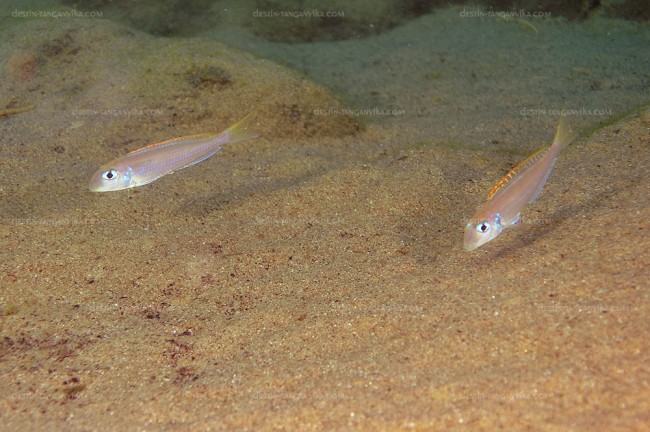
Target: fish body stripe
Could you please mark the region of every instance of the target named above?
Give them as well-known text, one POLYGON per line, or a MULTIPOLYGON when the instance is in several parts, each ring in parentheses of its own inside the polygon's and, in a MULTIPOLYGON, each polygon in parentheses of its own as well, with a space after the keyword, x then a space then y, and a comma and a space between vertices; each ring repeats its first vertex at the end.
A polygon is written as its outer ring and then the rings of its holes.
POLYGON ((545 147, 538 150, 529 157, 518 164, 509 171, 492 189, 487 196, 488 200, 492 199, 493 197, 513 180, 521 172, 526 170, 541 158, 544 154, 550 147, 545 147))
POLYGON ((207 138, 211 136, 217 137, 220 134, 212 134, 207 133, 203 134, 196 134, 192 135, 182 136, 156 143, 150 144, 146 146, 139 149, 133 150, 127 154, 133 155, 154 149, 162 148, 168 146, 174 145, 182 141, 186 141, 194 139, 200 139, 207 138))

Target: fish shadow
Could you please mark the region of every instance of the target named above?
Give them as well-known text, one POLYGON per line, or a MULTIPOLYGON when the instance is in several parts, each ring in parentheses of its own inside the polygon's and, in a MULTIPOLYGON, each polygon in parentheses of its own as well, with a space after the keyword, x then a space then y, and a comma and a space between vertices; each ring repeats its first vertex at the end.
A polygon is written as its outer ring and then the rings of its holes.
POLYGON ((502 246, 495 252, 494 256, 498 258, 504 258, 515 254, 517 251, 530 246, 561 228, 578 214, 590 214, 596 209, 606 207, 607 203, 611 201, 612 197, 620 192, 623 188, 610 188, 596 195, 589 197, 582 202, 572 205, 567 206, 552 214, 548 223, 526 223, 525 216, 522 216, 522 220, 518 225, 518 229, 511 229, 510 235, 518 231, 517 236, 511 236, 509 244, 502 246), (522 229, 527 227, 527 231, 522 229))

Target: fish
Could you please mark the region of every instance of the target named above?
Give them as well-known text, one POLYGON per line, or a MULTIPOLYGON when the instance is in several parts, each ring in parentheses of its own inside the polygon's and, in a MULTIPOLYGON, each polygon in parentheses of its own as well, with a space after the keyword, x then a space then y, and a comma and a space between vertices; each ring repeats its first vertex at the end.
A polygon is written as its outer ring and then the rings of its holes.
POLYGON ((90 192, 103 192, 116 191, 146 185, 164 176, 204 161, 218 152, 224 145, 247 140, 259 137, 259 134, 251 129, 252 112, 241 120, 221 133, 208 133, 183 136, 146 146, 111 161, 101 166, 91 177, 89 187, 90 192))
POLYGON ((539 196, 551 173, 560 152, 579 136, 567 126, 564 115, 561 115, 554 139, 551 145, 538 150, 510 170, 489 192, 486 203, 480 207, 466 225, 464 235, 464 248, 469 252, 494 239, 501 234, 504 229, 512 226, 519 222, 522 209, 528 204, 533 203, 539 196))

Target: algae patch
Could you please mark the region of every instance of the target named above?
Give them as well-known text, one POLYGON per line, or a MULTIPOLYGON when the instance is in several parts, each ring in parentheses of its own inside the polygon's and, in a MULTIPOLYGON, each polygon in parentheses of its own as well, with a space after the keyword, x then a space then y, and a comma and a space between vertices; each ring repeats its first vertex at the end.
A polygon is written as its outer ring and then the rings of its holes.
POLYGON ((211 88, 222 89, 232 85, 234 81, 232 75, 225 69, 218 66, 209 65, 205 66, 193 66, 185 75, 185 79, 193 88, 211 88))

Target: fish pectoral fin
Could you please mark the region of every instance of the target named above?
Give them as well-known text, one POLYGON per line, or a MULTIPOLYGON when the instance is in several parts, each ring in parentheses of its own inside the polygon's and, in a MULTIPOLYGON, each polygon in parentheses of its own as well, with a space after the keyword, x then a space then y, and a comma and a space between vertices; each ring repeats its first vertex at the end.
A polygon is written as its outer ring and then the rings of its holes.
POLYGON ((517 224, 520 220, 521 218, 521 214, 518 214, 512 222, 511 224, 513 225, 517 224))

